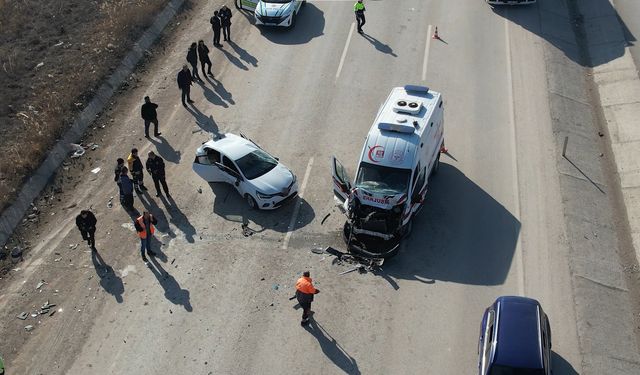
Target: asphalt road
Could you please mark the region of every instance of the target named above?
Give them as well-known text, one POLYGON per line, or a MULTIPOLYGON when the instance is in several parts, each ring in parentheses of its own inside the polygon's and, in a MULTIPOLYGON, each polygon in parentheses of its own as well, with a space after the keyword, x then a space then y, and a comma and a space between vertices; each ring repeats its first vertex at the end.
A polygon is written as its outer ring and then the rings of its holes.
POLYGON ((482 1, 368 1, 365 35, 355 33, 351 2, 333 1, 306 3, 294 30, 259 29, 237 11, 234 16, 233 41, 213 53, 215 80, 193 86, 194 109, 183 109, 174 83, 188 44, 195 39, 211 40, 207 18, 213 8, 199 3, 191 14, 202 14, 181 25, 166 54, 148 66, 141 87, 128 94, 131 102, 119 105, 111 140, 95 156, 105 173, 77 188, 74 203, 96 206, 101 230, 98 237, 99 260, 85 252, 67 264, 53 263, 54 250, 68 256, 68 244, 80 241, 70 218, 50 224, 49 235, 38 238, 34 253, 43 259, 29 261, 6 293, 14 304, 23 284, 47 275, 46 294, 58 288, 57 301, 64 309, 52 320, 44 321, 9 359, 15 373, 137 373, 180 372, 202 374, 288 373, 463 374, 476 372, 479 323, 484 309, 500 295, 524 295, 538 299, 551 319, 556 374, 582 373, 559 187, 553 146, 542 44, 536 34, 518 24, 536 24, 537 7, 511 8, 498 15, 482 1), (377 110, 393 85, 426 84, 445 97, 445 137, 450 156, 443 156, 440 173, 431 181, 428 199, 399 255, 386 264, 380 274, 337 274, 348 268, 310 251, 314 246, 344 248, 339 233, 344 219, 333 204, 329 158, 335 154, 353 174, 364 137, 377 110), (214 132, 244 132, 297 173, 302 199, 275 212, 252 212, 230 187, 206 184, 191 171, 194 150, 214 132), (143 155, 154 149, 167 160, 169 184, 176 201, 149 197, 146 206, 160 218, 158 241, 163 253, 149 270, 139 258, 137 238, 119 204, 109 210, 103 202, 117 193, 109 172, 115 155, 126 155, 135 144, 143 155), (308 330, 298 326, 300 312, 289 299, 297 276, 308 268, 322 293, 316 297, 314 322, 308 330), (138 102, 146 93, 159 105, 162 139, 148 142, 142 137, 138 102), (256 233, 243 236, 243 223, 256 233), (436 25, 441 39, 430 39, 436 25))

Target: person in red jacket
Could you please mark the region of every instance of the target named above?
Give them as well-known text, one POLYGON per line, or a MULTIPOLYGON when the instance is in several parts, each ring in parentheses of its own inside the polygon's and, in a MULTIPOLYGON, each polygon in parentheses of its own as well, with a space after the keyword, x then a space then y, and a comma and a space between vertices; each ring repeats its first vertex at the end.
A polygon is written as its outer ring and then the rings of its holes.
POLYGON ((319 293, 321 291, 314 287, 310 275, 310 271, 304 271, 302 277, 297 280, 296 285, 296 297, 300 305, 303 309, 301 324, 303 326, 309 324, 309 316, 311 312, 311 303, 314 299, 314 295, 319 293))

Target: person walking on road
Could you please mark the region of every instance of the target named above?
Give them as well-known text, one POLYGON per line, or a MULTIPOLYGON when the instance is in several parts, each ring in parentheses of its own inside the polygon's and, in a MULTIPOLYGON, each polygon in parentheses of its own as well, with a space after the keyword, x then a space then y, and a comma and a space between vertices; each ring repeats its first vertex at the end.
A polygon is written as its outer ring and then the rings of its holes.
POLYGON ((166 196, 170 198, 170 195, 165 176, 165 166, 164 161, 161 157, 157 155, 151 150, 148 154, 148 158, 145 164, 147 170, 149 174, 151 174, 155 186, 156 192, 156 197, 159 197, 161 194, 160 187, 161 183, 166 196))
POLYGON ((119 187, 120 185, 120 177, 122 173, 122 169, 125 165, 125 163, 124 159, 120 158, 117 159, 117 164, 114 170, 114 183, 115 181, 119 187))
POLYGON ((222 24, 221 26, 221 21, 219 15, 219 14, 218 10, 214 11, 214 15, 210 18, 210 22, 212 26, 213 34, 213 46, 218 47, 222 47, 222 44, 220 44, 220 35, 222 24))
POLYGON ((95 251, 95 235, 97 220, 95 216, 91 211, 87 210, 82 210, 76 218, 76 224, 82 236, 83 240, 86 240, 91 250, 95 251))
POLYGON ((223 5, 219 12, 224 39, 226 41, 231 41, 230 32, 231 21, 232 15, 231 10, 225 5, 223 5))
POLYGON ((363 27, 366 22, 365 17, 364 11, 365 13, 365 7, 363 3, 363 0, 358 0, 354 5, 354 10, 356 18, 357 23, 358 33, 363 34, 362 25, 363 27))
POLYGON ((151 250, 150 246, 152 237, 155 231, 155 227, 153 226, 157 224, 157 219, 153 215, 146 211, 144 211, 142 215, 138 217, 135 221, 135 228, 141 241, 141 255, 142 259, 145 263, 149 262, 144 252, 150 256, 154 256, 157 254, 151 250))
POLYGON ((296 298, 303 310, 301 324, 302 326, 306 326, 309 322, 309 317, 312 313, 311 308, 311 304, 314 299, 314 295, 319 293, 320 291, 313 286, 309 271, 304 271, 302 277, 297 280, 296 285, 296 298))
POLYGON ((202 80, 199 75, 197 67, 198 60, 197 49, 197 43, 193 42, 190 46, 187 53, 186 59, 192 67, 192 71, 193 79, 196 80, 202 81, 202 80))
POLYGON ((156 104, 151 102, 149 96, 144 96, 145 103, 141 107, 141 116, 144 121, 145 131, 145 137, 149 139, 149 127, 152 122, 154 125, 154 136, 159 137, 161 134, 158 130, 158 125, 157 114, 156 110, 159 106, 156 104))
POLYGON ((126 210, 130 211, 134 210, 133 204, 134 200, 133 195, 134 186, 132 181, 128 175, 128 168, 124 165, 121 170, 121 173, 118 185, 120 189, 120 201, 122 205, 126 210))
POLYGON ((144 175, 144 168, 141 160, 138 155, 138 151, 137 148, 133 148, 130 154, 127 159, 129 167, 131 171, 134 187, 137 194, 142 194, 143 192, 148 190, 144 185, 143 181, 144 175))
POLYGON ((198 55, 200 60, 202 72, 204 77, 206 77, 207 72, 209 76, 214 77, 214 76, 211 70, 212 68, 212 63, 209 57, 209 49, 205 44, 203 40, 199 40, 198 45, 198 55), (208 66, 208 70, 205 74, 205 66, 208 66))
POLYGON ((194 103, 190 97, 190 87, 193 81, 193 78, 189 69, 187 65, 183 65, 182 70, 178 73, 177 78, 178 87, 180 88, 181 92, 181 97, 182 103, 186 108, 185 98, 188 103, 194 103))

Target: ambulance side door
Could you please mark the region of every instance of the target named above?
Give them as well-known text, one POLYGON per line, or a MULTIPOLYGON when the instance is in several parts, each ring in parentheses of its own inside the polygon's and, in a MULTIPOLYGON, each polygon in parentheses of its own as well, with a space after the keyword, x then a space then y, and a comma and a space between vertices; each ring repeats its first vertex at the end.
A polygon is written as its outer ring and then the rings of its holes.
POLYGON ((336 158, 337 157, 333 156, 332 161, 333 188, 335 197, 339 202, 345 202, 348 198, 350 194, 351 186, 351 180, 344 167, 336 158))

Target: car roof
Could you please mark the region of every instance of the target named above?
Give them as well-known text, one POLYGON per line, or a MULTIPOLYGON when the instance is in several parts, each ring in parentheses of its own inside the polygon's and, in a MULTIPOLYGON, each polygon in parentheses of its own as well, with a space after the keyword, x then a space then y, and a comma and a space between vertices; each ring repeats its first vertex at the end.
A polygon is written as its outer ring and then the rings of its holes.
POLYGON ((211 148, 219 151, 231 159, 235 161, 257 149, 259 149, 250 141, 237 135, 230 133, 226 133, 218 137, 203 144, 203 147, 211 148))
POLYGON ((523 297, 505 296, 496 299, 497 321, 497 337, 493 363, 521 368, 543 368, 542 347, 540 333, 540 317, 541 311, 540 304, 536 300, 523 297))

